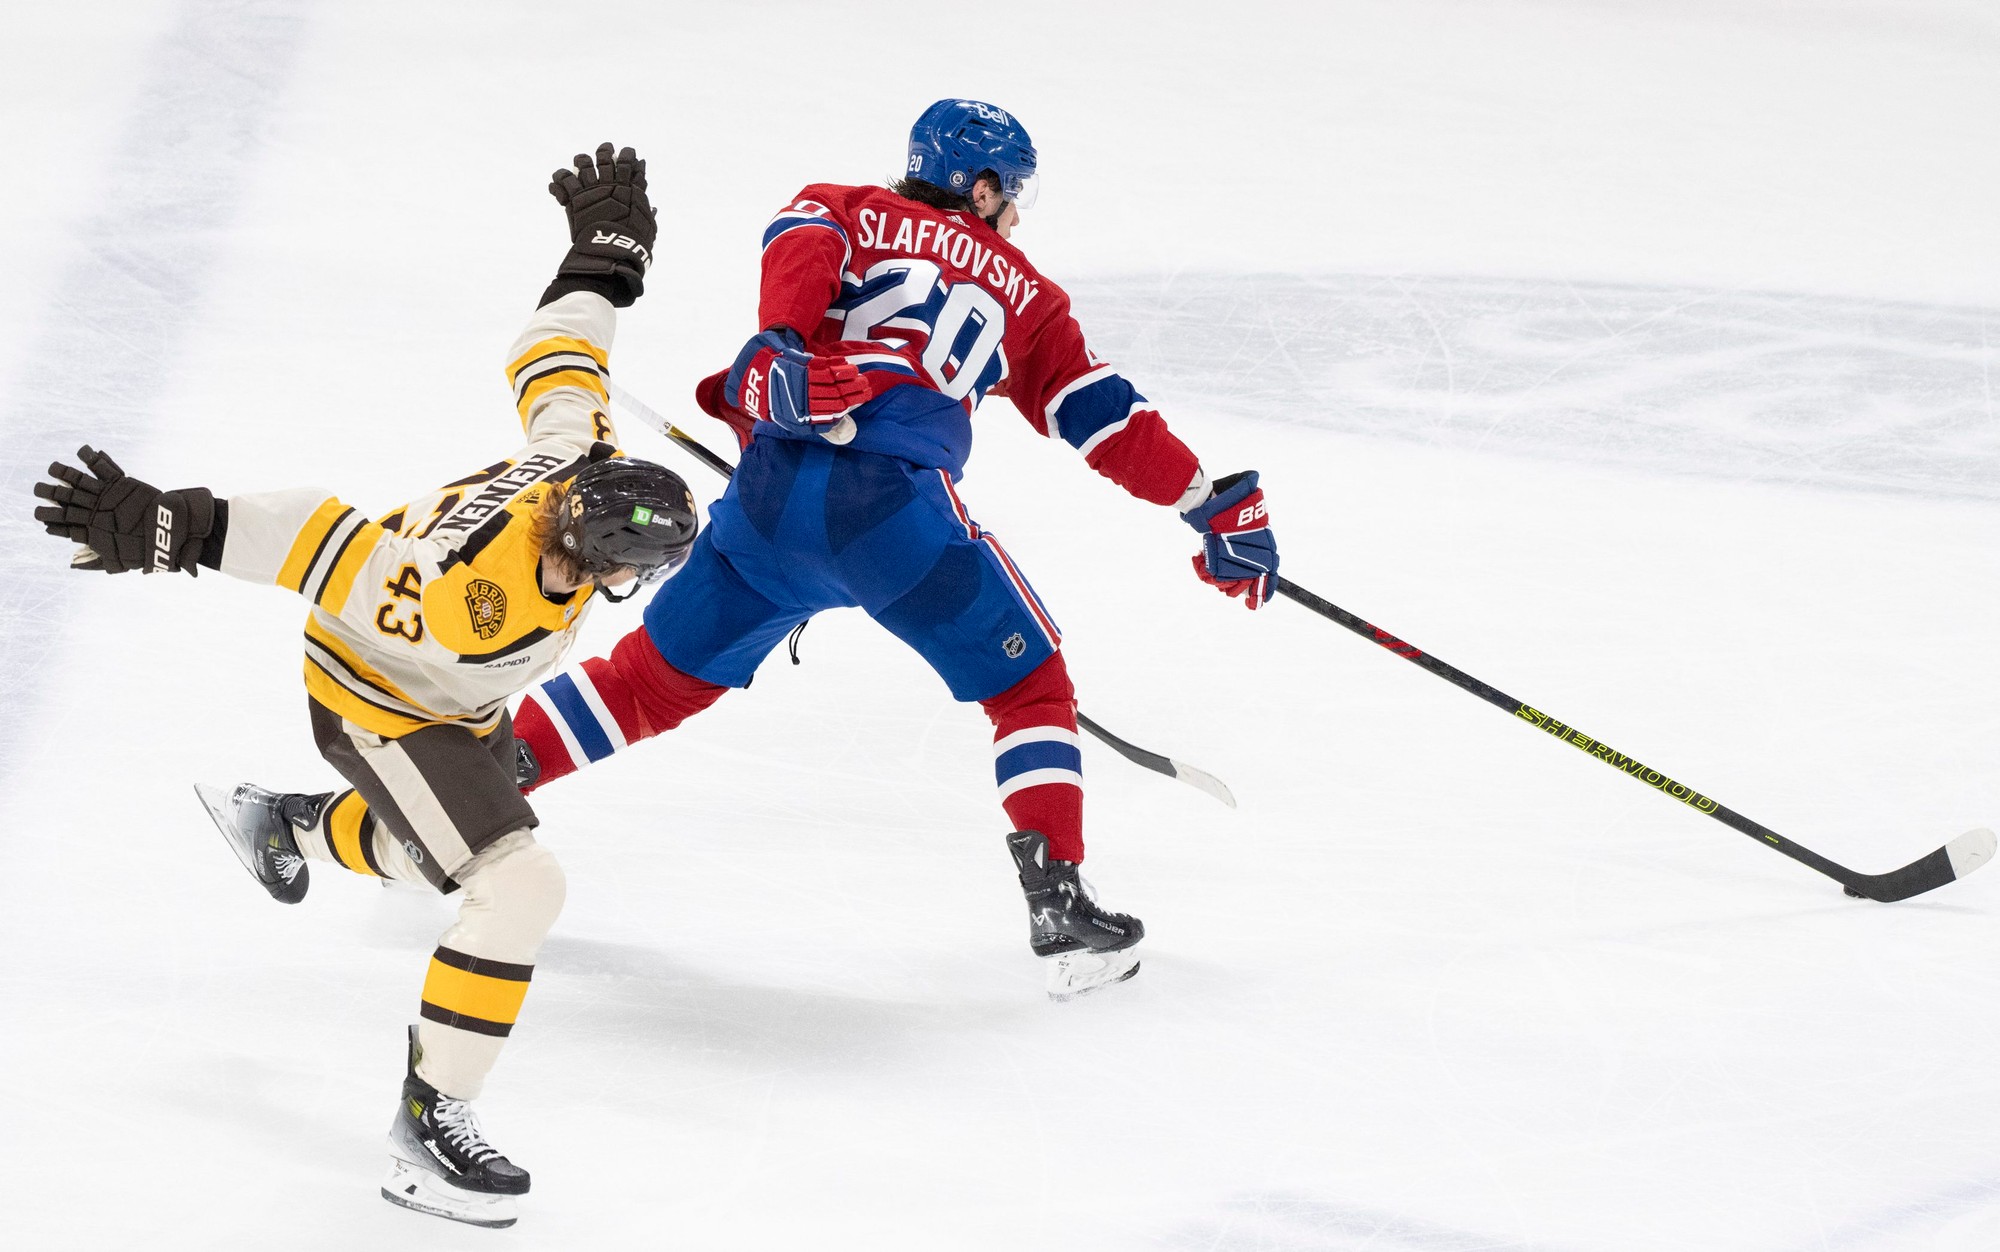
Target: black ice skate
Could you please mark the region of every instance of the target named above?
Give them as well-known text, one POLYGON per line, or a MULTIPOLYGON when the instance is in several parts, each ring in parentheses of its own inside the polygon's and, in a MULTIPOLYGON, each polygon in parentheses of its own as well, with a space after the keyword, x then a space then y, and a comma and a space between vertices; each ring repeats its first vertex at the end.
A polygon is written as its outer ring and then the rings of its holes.
POLYGON ((1075 862, 1049 859, 1047 838, 1035 831, 1020 831, 1006 837, 1030 911, 1030 944, 1036 956, 1050 959, 1046 984, 1052 1000, 1067 1000, 1131 978, 1138 972, 1139 958, 1129 950, 1144 938, 1144 925, 1138 918, 1099 909, 1075 862))
POLYGON ((227 792, 220 788, 195 783, 196 793, 241 863, 274 899, 287 904, 297 903, 305 897, 309 884, 309 870, 292 834, 293 825, 309 829, 318 816, 318 806, 326 797, 274 793, 246 782, 227 792))
POLYGON ((445 1096, 415 1074, 420 1053, 415 1026, 409 1032, 409 1067, 398 1112, 389 1134, 391 1168, 380 1189, 383 1197, 396 1205, 478 1226, 501 1229, 517 1222, 516 1197, 530 1191, 530 1176, 485 1141, 469 1102, 445 1096))

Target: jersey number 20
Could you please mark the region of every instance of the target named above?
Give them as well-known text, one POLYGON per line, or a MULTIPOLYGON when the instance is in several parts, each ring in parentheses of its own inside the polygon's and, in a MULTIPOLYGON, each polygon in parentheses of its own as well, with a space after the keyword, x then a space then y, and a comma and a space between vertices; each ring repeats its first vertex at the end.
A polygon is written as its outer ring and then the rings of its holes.
POLYGON ((893 258, 876 263, 863 276, 863 283, 844 312, 843 338, 905 344, 915 336, 896 332, 915 332, 928 337, 921 360, 940 392, 954 399, 963 399, 976 391, 980 397, 1006 374, 999 352, 1005 329, 1005 310, 998 300, 976 282, 943 283, 941 266, 923 259, 893 258))

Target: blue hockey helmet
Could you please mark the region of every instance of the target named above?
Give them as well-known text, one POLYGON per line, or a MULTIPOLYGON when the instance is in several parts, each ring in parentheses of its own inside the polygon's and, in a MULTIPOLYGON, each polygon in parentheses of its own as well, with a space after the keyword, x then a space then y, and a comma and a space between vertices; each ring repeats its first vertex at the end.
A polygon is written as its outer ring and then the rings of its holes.
POLYGON ((906 176, 927 182, 961 196, 969 196, 979 175, 989 169, 998 176, 1002 196, 1024 210, 1033 205, 1038 187, 1036 150, 1027 132, 1013 115, 995 106, 974 100, 950 99, 934 102, 917 120, 910 133, 906 176))

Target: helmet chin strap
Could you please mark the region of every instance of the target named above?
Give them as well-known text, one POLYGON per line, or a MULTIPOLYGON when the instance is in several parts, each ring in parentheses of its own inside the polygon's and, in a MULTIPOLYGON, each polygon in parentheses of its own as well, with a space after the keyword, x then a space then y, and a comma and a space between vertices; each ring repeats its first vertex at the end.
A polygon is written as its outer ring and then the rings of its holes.
POLYGON ((623 595, 615 594, 614 589, 601 582, 593 579, 598 593, 611 603, 622 603, 636 596, 643 585, 642 580, 636 578, 626 585, 627 589, 623 595))

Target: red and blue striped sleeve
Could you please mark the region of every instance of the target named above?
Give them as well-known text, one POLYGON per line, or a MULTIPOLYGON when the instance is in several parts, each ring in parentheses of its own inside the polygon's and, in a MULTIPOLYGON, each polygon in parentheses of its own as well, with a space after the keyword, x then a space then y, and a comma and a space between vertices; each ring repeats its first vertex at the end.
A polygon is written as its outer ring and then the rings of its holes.
POLYGON ((1201 474, 1198 458, 1173 434, 1155 407, 1122 374, 1089 351, 1078 323, 1069 313, 1066 293, 1060 298, 1017 366, 1008 394, 1039 432, 1073 445, 1091 467, 1138 498, 1164 505, 1178 505, 1197 483, 1201 474))

